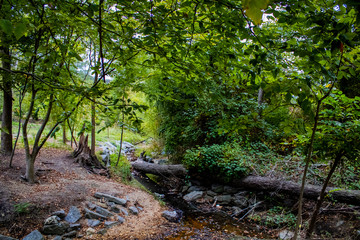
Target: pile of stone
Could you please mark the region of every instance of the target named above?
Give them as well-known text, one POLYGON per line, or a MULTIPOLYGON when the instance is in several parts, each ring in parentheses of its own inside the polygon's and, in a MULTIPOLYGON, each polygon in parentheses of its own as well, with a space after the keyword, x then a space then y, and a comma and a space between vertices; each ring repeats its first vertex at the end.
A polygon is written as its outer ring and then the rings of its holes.
MULTIPOLYGON (((99 148, 101 148, 102 152, 101 154, 100 154, 104 163, 108 166, 109 166, 110 162, 110 155, 113 154, 118 154, 118 150, 120 147, 120 141, 115 141, 115 144, 114 144, 110 142, 99 143, 99 148)), ((132 154, 135 150, 135 146, 132 144, 128 142, 123 141, 122 143, 121 152, 123 155, 127 156, 132 154)))
POLYGON ((239 215, 242 211, 244 209, 255 204, 256 204, 256 199, 247 191, 243 191, 237 188, 225 185, 217 184, 213 184, 209 187, 204 187, 199 184, 189 183, 182 187, 182 195, 184 200, 189 202, 204 203, 210 203, 216 206, 232 206, 233 209, 237 214, 234 215, 239 215))
MULTIPOLYGON (((144 209, 138 205, 136 206, 126 199, 119 198, 109 194, 97 192, 91 200, 84 202, 82 207, 71 206, 67 214, 64 210, 60 210, 53 213, 44 222, 44 224, 41 230, 36 230, 25 236, 24 240, 41 240, 45 239, 43 235, 48 235, 53 237, 48 239, 60 240, 64 239, 81 238, 85 235, 100 234, 105 234, 108 229, 116 225, 124 223, 126 221, 126 217, 130 215, 137 215, 144 209)), ((0 239, 9 240, 15 240, 13 238, 0 235, 0 239)))

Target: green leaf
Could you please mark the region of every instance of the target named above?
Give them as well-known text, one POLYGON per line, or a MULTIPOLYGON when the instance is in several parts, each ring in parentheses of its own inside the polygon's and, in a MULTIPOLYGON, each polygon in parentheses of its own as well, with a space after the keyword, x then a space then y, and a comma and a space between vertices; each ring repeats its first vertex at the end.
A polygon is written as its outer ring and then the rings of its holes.
POLYGON ((27 29, 26 24, 19 22, 21 23, 18 23, 15 25, 14 34, 17 40, 18 40, 23 36, 24 36, 27 31, 27 29))
POLYGON ((246 10, 246 15, 257 25, 259 25, 261 23, 262 17, 263 14, 261 10, 267 8, 268 4, 269 4, 269 0, 244 0, 243 8, 246 10))
POLYGON ((0 19, 0 26, 2 29, 6 34, 10 34, 12 33, 12 29, 13 27, 11 21, 10 21, 6 19, 0 19))

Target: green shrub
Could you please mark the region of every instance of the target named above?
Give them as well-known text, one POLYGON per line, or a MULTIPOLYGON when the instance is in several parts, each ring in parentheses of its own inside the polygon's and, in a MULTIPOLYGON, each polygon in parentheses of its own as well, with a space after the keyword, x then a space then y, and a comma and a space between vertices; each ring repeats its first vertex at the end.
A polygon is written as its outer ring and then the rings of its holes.
POLYGON ((234 143, 221 145, 216 144, 209 146, 198 147, 194 149, 188 150, 186 152, 183 163, 190 169, 202 173, 210 173, 223 180, 228 181, 234 178, 240 177, 246 175, 250 172, 251 161, 247 161, 247 157, 244 155, 242 150, 239 145, 234 143))
POLYGON ((111 173, 116 176, 121 178, 123 182, 129 182, 131 179, 131 165, 130 163, 125 156, 121 155, 120 159, 119 160, 118 166, 116 166, 118 156, 117 154, 114 154, 110 155, 111 166, 110 169, 111 173))

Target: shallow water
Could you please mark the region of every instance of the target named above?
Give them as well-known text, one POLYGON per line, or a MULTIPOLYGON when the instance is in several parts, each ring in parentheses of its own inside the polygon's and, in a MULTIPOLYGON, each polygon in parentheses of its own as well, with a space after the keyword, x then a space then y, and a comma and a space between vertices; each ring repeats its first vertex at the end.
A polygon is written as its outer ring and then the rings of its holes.
POLYGON ((194 206, 185 202, 183 199, 179 198, 175 195, 166 194, 166 190, 149 179, 144 176, 134 176, 142 185, 152 192, 160 193, 165 195, 164 201, 173 208, 182 210, 184 212, 184 216, 174 229, 167 234, 164 238, 169 240, 192 239, 204 240, 211 239, 271 239, 271 236, 265 233, 264 231, 244 222, 238 221, 226 215, 219 212, 201 212, 194 206))

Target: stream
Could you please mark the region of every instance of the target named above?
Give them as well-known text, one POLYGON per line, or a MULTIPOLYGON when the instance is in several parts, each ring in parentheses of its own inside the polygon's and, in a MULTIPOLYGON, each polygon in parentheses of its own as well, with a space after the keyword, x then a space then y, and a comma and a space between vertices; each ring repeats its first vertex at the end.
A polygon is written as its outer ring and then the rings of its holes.
POLYGON ((180 210, 183 212, 183 216, 178 224, 168 233, 163 237, 170 240, 187 239, 261 239, 265 238, 270 239, 273 237, 260 230, 260 227, 255 227, 250 224, 247 224, 241 221, 237 221, 224 213, 220 211, 212 212, 202 211, 192 204, 185 201, 175 194, 169 194, 167 190, 144 175, 140 174, 133 174, 134 178, 142 184, 146 188, 153 193, 161 194, 165 197, 162 200, 171 208, 175 210, 180 210))

